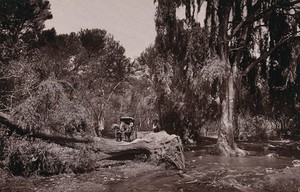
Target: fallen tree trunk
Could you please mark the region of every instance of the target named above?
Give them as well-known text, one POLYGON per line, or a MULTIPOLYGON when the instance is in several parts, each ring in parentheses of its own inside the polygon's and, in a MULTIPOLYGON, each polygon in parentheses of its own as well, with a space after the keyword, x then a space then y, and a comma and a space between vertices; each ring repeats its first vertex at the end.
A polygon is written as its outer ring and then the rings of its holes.
MULTIPOLYGON (((175 135, 170 135, 163 131, 156 133, 150 133, 143 138, 135 140, 131 142, 117 142, 114 140, 96 137, 85 137, 69 135, 63 135, 52 132, 39 130, 40 131, 30 131, 16 124, 13 119, 9 114, 1 113, 0 111, 0 123, 6 125, 9 129, 18 133, 22 135, 27 135, 56 143, 60 145, 69 147, 77 150, 88 151, 92 152, 94 160, 99 161, 110 159, 125 159, 130 157, 141 154, 146 155, 153 162, 157 163, 164 162, 169 163, 173 165, 177 168, 182 170, 185 169, 185 159, 183 153, 183 148, 182 143, 179 137, 175 135)), ((70 152, 65 157, 70 159, 70 152)), ((65 156, 61 154, 59 155, 65 156)), ((88 159, 89 157, 85 157, 88 159)))
POLYGON ((83 137, 71 135, 62 135, 53 131, 48 131, 45 129, 37 131, 32 130, 28 130, 20 126, 16 123, 14 121, 12 117, 8 114, 0 112, 0 123, 7 126, 10 130, 15 132, 21 135, 30 135, 30 136, 48 140, 52 141, 56 143, 61 144, 72 142, 85 143, 90 143, 94 140, 90 137, 83 137))
POLYGON ((120 157, 124 155, 131 154, 147 154, 151 160, 158 163, 161 162, 166 162, 170 163, 174 165, 179 169, 185 169, 185 159, 183 153, 183 148, 181 140, 179 136, 166 134, 165 130, 157 133, 150 133, 141 139, 137 139, 131 142, 117 142, 102 138, 94 138, 93 145, 88 145, 90 149, 96 152, 101 152, 110 156, 108 158, 120 157))

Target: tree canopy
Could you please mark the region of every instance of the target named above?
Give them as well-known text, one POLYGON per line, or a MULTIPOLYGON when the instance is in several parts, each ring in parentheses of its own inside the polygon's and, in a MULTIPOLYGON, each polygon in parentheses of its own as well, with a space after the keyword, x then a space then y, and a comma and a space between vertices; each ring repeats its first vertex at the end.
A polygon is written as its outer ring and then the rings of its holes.
MULTIPOLYGON (((245 129, 241 125, 245 119, 260 125, 267 125, 268 121, 280 124, 280 131, 276 130, 280 136, 299 133, 299 111, 300 101, 299 92, 300 88, 299 65, 299 0, 256 0, 222 0, 218 1, 192 0, 154 0, 156 5, 155 26, 157 34, 154 44, 149 46, 139 57, 132 61, 125 55, 125 49, 106 29, 85 29, 67 34, 57 34, 54 28, 44 30, 44 22, 52 18, 49 1, 44 0, 0 0, 0 58, 1 110, 12 111, 29 101, 45 82, 53 82, 64 97, 64 100, 84 108, 81 114, 89 116, 91 134, 100 136, 103 128, 110 131, 110 125, 117 122, 120 116, 125 115, 135 116, 140 129, 149 129, 152 119, 158 119, 167 132, 179 134, 185 141, 198 140, 204 129, 213 129, 218 137, 217 152, 226 155, 244 154, 233 141, 247 134, 242 133, 245 129), (197 13, 205 11, 205 18, 202 24, 197 19, 197 13), (178 18, 178 9, 185 9, 185 18, 178 18), (217 131, 214 127, 210 125, 221 128, 217 131), (263 120, 257 122, 258 117, 263 120)), ((44 121, 50 124, 54 119, 49 117, 50 122, 44 121)), ((256 133, 262 137, 267 137, 261 133, 256 133)))
MULTIPOLYGON (((156 63, 165 69, 163 74, 156 72, 155 76, 166 76, 171 77, 168 83, 167 92, 158 91, 158 97, 163 98, 156 103, 160 106, 164 104, 174 107, 162 113, 162 119, 170 119, 169 112, 173 117, 177 113, 176 119, 181 119, 175 127, 186 127, 184 122, 189 122, 187 112, 183 106, 187 106, 191 101, 195 101, 194 106, 203 106, 202 101, 207 104, 210 99, 215 105, 209 106, 210 110, 217 109, 220 113, 220 124, 218 148, 220 153, 229 154, 243 153, 236 146, 233 140, 234 133, 238 128, 238 117, 251 112, 254 116, 261 114, 275 118, 280 118, 280 111, 284 109, 287 116, 297 121, 297 104, 299 100, 297 93, 299 91, 296 58, 300 58, 298 53, 293 52, 299 43, 299 0, 275 1, 230 0, 226 1, 201 1, 189 0, 177 1, 157 0, 156 25, 157 34, 155 47, 162 61, 156 63), (206 16, 203 24, 204 28, 199 27, 195 12, 205 11, 206 16), (186 19, 180 20, 175 16, 180 5, 186 8, 186 19), (206 90, 211 91, 201 96, 205 89, 201 88, 201 92, 195 95, 197 88, 207 84, 211 86, 206 90), (265 98, 268 93, 269 102, 263 102, 262 91, 265 98), (195 94, 193 100, 187 96, 195 94), (200 34, 204 36, 199 38, 194 37, 200 34), (251 96, 246 98, 245 92, 251 96), (172 101, 174 97, 178 99, 172 101)), ((163 81, 159 81, 161 88, 166 87, 163 81)), ((201 118, 204 122, 210 119, 201 118)), ((214 114, 218 114, 215 110, 214 114)))
POLYGON ((17 57, 20 52, 30 51, 27 49, 32 49, 40 34, 44 27, 44 22, 47 20, 52 18, 52 15, 50 11, 50 5, 49 1, 43 0, 24 0, 20 1, 16 0, 0 0, 0 45, 1 43, 0 52, 0 62, 2 63, 17 57))

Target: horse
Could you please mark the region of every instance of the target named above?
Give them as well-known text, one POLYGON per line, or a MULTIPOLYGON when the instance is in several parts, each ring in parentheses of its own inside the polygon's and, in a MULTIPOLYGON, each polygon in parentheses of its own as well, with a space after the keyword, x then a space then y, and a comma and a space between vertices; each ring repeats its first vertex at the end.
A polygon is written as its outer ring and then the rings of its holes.
POLYGON ((122 141, 122 132, 120 128, 120 125, 116 124, 113 124, 111 128, 114 130, 115 134, 116 141, 122 141))

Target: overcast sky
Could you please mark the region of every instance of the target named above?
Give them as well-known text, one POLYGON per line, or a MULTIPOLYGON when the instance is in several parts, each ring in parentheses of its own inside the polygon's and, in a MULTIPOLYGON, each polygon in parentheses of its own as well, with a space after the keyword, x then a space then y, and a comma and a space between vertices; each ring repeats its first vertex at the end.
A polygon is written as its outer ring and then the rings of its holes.
POLYGON ((126 49, 126 55, 132 58, 136 57, 151 44, 154 43, 155 36, 156 34, 154 21, 155 9, 155 5, 153 4, 153 0, 49 0, 51 5, 51 11, 53 15, 53 19, 46 22, 46 27, 50 28, 54 27, 58 34, 64 33, 77 32, 81 29, 89 28, 90 29, 95 28, 104 29, 114 36, 115 40, 119 41, 126 49))

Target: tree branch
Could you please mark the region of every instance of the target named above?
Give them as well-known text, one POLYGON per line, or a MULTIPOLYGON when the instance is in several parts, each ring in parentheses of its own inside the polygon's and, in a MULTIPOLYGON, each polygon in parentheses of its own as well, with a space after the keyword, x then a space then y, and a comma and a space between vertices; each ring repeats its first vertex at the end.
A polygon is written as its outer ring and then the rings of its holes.
POLYGON ((256 16, 255 15, 257 14, 255 14, 259 9, 259 4, 260 4, 264 1, 260 0, 253 6, 254 11, 252 15, 248 16, 247 17, 246 19, 242 21, 232 30, 232 35, 231 33, 230 39, 234 37, 240 29, 246 25, 248 23, 255 20, 254 18, 259 16, 260 15, 262 16, 262 13, 267 13, 268 12, 272 9, 270 8, 265 11, 264 11, 256 16))
POLYGON ((33 131, 26 130, 24 127, 20 127, 9 114, 0 112, 0 124, 6 125, 11 131, 15 131, 17 133, 21 135, 28 135, 32 136, 46 140, 49 140, 59 144, 70 142, 81 143, 89 143, 93 142, 92 138, 88 137, 74 136, 65 135, 55 134, 48 131, 47 130, 33 131))
POLYGON ((256 21, 262 18, 266 15, 271 11, 274 9, 278 8, 282 8, 289 7, 293 6, 299 3, 300 3, 300 0, 296 0, 291 2, 281 3, 280 2, 276 4, 271 6, 267 9, 257 14, 256 13, 258 10, 259 12, 259 3, 261 3, 264 1, 260 0, 253 6, 254 10, 254 13, 248 16, 247 17, 247 18, 239 23, 233 30, 232 34, 230 35, 230 39, 234 37, 240 29, 249 23, 256 21))
POLYGON ((273 53, 276 49, 289 40, 294 37, 295 37, 296 34, 300 32, 295 32, 297 33, 290 34, 285 37, 283 37, 273 46, 275 47, 270 48, 269 51, 268 51, 263 54, 257 59, 251 63, 250 64, 242 73, 242 75, 246 75, 259 63, 264 60, 273 53))
POLYGON ((300 3, 300 0, 294 0, 296 1, 286 2, 280 2, 278 3, 276 8, 281 8, 293 6, 299 3, 300 3))

